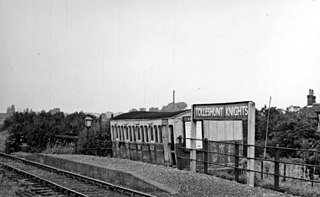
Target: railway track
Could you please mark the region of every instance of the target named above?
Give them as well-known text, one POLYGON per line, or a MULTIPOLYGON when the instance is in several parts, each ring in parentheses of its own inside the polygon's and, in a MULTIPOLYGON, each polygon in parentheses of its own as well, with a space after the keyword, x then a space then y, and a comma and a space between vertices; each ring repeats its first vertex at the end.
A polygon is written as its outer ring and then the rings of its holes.
POLYGON ((19 189, 16 190, 15 193, 16 196, 25 197, 41 196, 60 197, 67 197, 67 195, 62 194, 54 190, 54 189, 42 184, 40 184, 37 182, 29 179, 19 174, 9 170, 5 170, 1 167, 1 174, 7 178, 6 182, 10 181, 12 182, 16 185, 18 184, 19 189))
MULTIPOLYGON (((38 183, 37 188, 33 192, 40 196, 70 196, 89 197, 122 196, 131 196, 152 197, 153 195, 109 183, 63 170, 21 158, 8 155, 0 152, 0 166, 8 171, 14 172, 16 174, 21 177, 23 177, 34 182, 38 183)), ((24 195, 22 191, 20 196, 28 196, 28 194, 24 195)))

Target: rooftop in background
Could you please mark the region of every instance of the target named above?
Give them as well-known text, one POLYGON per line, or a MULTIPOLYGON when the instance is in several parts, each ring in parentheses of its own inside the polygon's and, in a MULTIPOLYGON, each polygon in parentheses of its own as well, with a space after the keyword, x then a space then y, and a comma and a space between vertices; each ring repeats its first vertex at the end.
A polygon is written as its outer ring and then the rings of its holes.
POLYGON ((114 119, 112 120, 130 119, 155 119, 166 118, 170 118, 185 112, 191 111, 189 110, 182 110, 184 111, 168 112, 152 112, 138 111, 126 113, 119 115, 111 119, 114 119))
POLYGON ((314 111, 317 113, 320 113, 320 103, 317 103, 313 104, 314 111))

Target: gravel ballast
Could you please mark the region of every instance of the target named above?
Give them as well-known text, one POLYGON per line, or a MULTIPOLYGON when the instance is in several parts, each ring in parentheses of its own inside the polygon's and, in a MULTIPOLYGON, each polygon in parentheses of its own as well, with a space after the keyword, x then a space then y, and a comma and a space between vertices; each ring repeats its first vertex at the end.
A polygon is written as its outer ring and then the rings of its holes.
POLYGON ((174 194, 166 194, 162 193, 158 196, 220 196, 228 197, 235 196, 260 196, 266 197, 281 196, 292 196, 290 195, 257 187, 252 187, 232 181, 222 179, 214 176, 186 171, 160 165, 157 165, 124 159, 104 157, 100 157, 81 155, 63 155, 51 154, 48 156, 56 157, 103 167, 133 172, 170 188, 177 192, 174 194))

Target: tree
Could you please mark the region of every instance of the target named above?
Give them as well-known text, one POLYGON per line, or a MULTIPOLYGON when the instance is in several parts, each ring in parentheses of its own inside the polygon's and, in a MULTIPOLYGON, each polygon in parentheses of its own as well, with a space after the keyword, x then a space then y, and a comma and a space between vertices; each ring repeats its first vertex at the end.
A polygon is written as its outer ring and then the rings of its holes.
MULTIPOLYGON (((18 112, 14 113, 12 117, 7 118, 4 125, 8 130, 10 135, 7 140, 6 145, 6 152, 20 151, 23 144, 27 144, 27 151, 34 152, 40 152, 44 150, 48 144, 55 142, 55 136, 59 134, 65 134, 78 135, 80 131, 84 129, 84 118, 87 116, 82 112, 78 113, 78 112, 65 116, 64 113, 60 112, 53 113, 42 111, 39 113, 24 111, 26 112, 18 112)), ((92 116, 94 122, 97 123, 97 117, 92 116)))
POLYGON ((186 109, 187 108, 187 104, 184 102, 179 102, 177 103, 170 103, 167 105, 162 107, 161 112, 168 112, 181 111, 186 109))
MULTIPOLYGON (((294 116, 288 116, 291 114, 287 114, 286 119, 279 122, 276 127, 274 132, 272 134, 272 139, 268 145, 274 146, 279 145, 279 147, 284 147, 298 149, 310 149, 316 146, 317 142, 320 140, 320 136, 317 132, 317 121, 309 118, 305 116, 298 115, 294 116)), ((304 151, 298 151, 282 150, 282 156, 287 157, 298 157, 302 158, 306 160, 310 156, 306 155, 304 151)))

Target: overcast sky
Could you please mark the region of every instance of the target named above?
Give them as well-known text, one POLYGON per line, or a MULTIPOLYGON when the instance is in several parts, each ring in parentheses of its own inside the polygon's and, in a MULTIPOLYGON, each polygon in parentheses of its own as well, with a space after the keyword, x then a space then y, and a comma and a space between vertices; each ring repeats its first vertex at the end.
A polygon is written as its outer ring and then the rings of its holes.
POLYGON ((0 112, 5 112, 9 105, 14 104, 18 110, 30 108, 36 111, 47 110, 58 107, 65 112, 83 111, 98 112, 125 112, 133 108, 162 106, 172 102, 172 91, 176 90, 176 102, 183 101, 190 105, 194 103, 209 103, 253 100, 259 109, 269 101, 269 96, 272 96, 272 106, 283 108, 293 105, 306 106, 308 89, 314 89, 315 94, 320 100, 320 1, 294 0, 283 1, 279 0, 258 1, 254 0, 192 0, 15 0, 0 0, 0 112))

